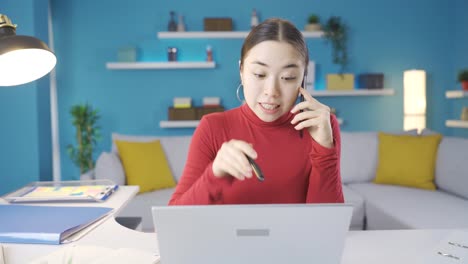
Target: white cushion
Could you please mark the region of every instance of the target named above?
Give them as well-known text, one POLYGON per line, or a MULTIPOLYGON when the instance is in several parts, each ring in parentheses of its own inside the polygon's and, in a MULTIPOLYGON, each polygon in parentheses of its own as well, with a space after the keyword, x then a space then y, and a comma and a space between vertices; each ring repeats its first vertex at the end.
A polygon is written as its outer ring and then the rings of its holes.
POLYGON ((366 204, 366 217, 367 229, 432 229, 447 228, 451 229, 464 228, 468 228, 468 200, 440 191, 434 191, 390 185, 382 185, 370 183, 363 183, 359 184, 350 184, 349 187, 364 197, 366 204))
POLYGON ((435 179, 436 186, 440 189, 450 193, 452 193, 468 199, 468 139, 451 137, 444 137, 440 143, 436 162, 435 179))
POLYGON ((120 212, 118 216, 137 216, 142 217, 142 230, 146 232, 154 232, 153 217, 152 219, 151 206, 163 206, 168 205, 170 199, 175 188, 168 188, 155 191, 139 194, 131 200, 127 206, 120 212))
POLYGON ((125 135, 116 133, 112 133, 112 152, 118 153, 118 151, 115 142, 117 140, 133 142, 147 142, 156 140, 160 140, 161 143, 166 156, 173 175, 178 182, 182 174, 188 154, 189 147, 192 136, 147 136, 125 135))
POLYGON ((362 230, 364 227, 365 210, 363 197, 353 190, 345 185, 342 185, 342 187, 344 198, 345 203, 353 205, 353 212, 350 227, 350 229, 355 230, 362 230))
POLYGON ((80 175, 80 180, 83 181, 87 181, 94 180, 95 178, 95 170, 93 170, 95 169, 91 170, 85 173, 80 175))
POLYGON ((356 182, 369 182, 375 177, 376 167, 377 169, 378 148, 377 143, 378 141, 376 132, 341 132, 341 174, 342 182, 346 184, 356 182))
POLYGON ((108 179, 119 185, 125 185, 126 181, 125 173, 121 162, 119 158, 116 153, 102 152, 98 158, 96 162, 95 171, 95 178, 99 180, 102 179, 108 179))
MULTIPOLYGON (((377 167, 378 155, 378 139, 377 132, 341 132, 341 163, 340 161, 342 182, 346 184, 351 183, 368 182, 372 181, 375 177, 377 167)), ((417 129, 412 130, 396 132, 390 132, 388 133, 398 134, 417 135, 417 129)))

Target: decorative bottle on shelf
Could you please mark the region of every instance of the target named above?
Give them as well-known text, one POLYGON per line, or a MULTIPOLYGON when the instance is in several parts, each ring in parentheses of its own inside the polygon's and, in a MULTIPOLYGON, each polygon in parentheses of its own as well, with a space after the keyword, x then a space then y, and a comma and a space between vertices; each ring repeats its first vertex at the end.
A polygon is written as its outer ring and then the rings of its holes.
POLYGON ((256 9, 253 9, 251 16, 251 21, 250 26, 251 24, 251 29, 252 29, 258 25, 259 24, 259 20, 257 14, 256 9))
POLYGON ((206 61, 210 62, 213 61, 212 50, 212 48, 209 44, 206 48, 206 61))
POLYGON ((168 25, 168 31, 177 31, 177 24, 174 17, 175 16, 175 12, 174 11, 170 11, 170 19, 168 25))
POLYGON ((184 17, 181 15, 179 15, 178 18, 177 30, 178 32, 182 32, 186 31, 184 20, 184 17))
POLYGON ((177 61, 177 53, 178 51, 176 47, 168 47, 167 51, 168 55, 168 61, 172 62, 177 61))

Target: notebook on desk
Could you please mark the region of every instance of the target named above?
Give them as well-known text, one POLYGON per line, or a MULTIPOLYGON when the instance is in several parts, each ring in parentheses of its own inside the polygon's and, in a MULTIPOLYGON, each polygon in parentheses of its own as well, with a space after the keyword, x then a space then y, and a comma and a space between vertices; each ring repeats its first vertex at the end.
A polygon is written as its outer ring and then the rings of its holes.
POLYGON ((153 221, 157 236, 162 264, 205 263, 221 263, 225 264, 236 263, 261 263, 276 264, 293 263, 298 264, 307 263, 336 264, 340 263, 345 241, 352 213, 352 206, 344 204, 284 204, 282 205, 229 205, 152 207, 153 221))
POLYGON ((9 204, 5 205, 0 205, 0 243, 17 243, 40 244, 60 244, 70 242, 78 232, 84 231, 84 229, 109 215, 113 210, 112 208, 102 207, 76 207, 44 206, 16 205, 9 204))

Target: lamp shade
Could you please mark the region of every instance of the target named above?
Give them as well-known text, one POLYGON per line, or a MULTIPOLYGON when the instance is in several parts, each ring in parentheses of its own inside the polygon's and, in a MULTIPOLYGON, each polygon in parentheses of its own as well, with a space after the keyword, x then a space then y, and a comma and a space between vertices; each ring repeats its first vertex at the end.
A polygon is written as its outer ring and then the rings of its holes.
POLYGON ((11 24, 11 21, 5 16, 0 14, 0 86, 10 86, 23 84, 33 81, 42 77, 51 71, 56 66, 56 58, 45 43, 36 38, 28 36, 16 36, 16 25, 11 24))
POLYGON ((420 130, 426 128, 426 72, 423 70, 409 70, 404 72, 404 130, 416 128, 420 130))

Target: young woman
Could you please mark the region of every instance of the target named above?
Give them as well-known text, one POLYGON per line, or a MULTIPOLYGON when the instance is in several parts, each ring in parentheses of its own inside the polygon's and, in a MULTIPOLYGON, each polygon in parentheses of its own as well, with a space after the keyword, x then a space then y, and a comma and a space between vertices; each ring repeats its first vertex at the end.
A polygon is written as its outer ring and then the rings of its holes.
POLYGON ((302 87, 309 59, 307 47, 300 31, 288 21, 274 18, 266 20, 253 29, 247 37, 241 50, 240 69, 241 84, 246 102, 239 107, 220 113, 211 114, 203 117, 193 136, 183 174, 170 201, 169 205, 236 204, 291 203, 343 203, 343 198, 340 174, 340 131, 336 117, 330 113, 330 109, 316 100, 302 87), (248 159, 254 160, 264 175, 258 175, 248 159), (301 95, 306 100, 295 104, 301 95))

